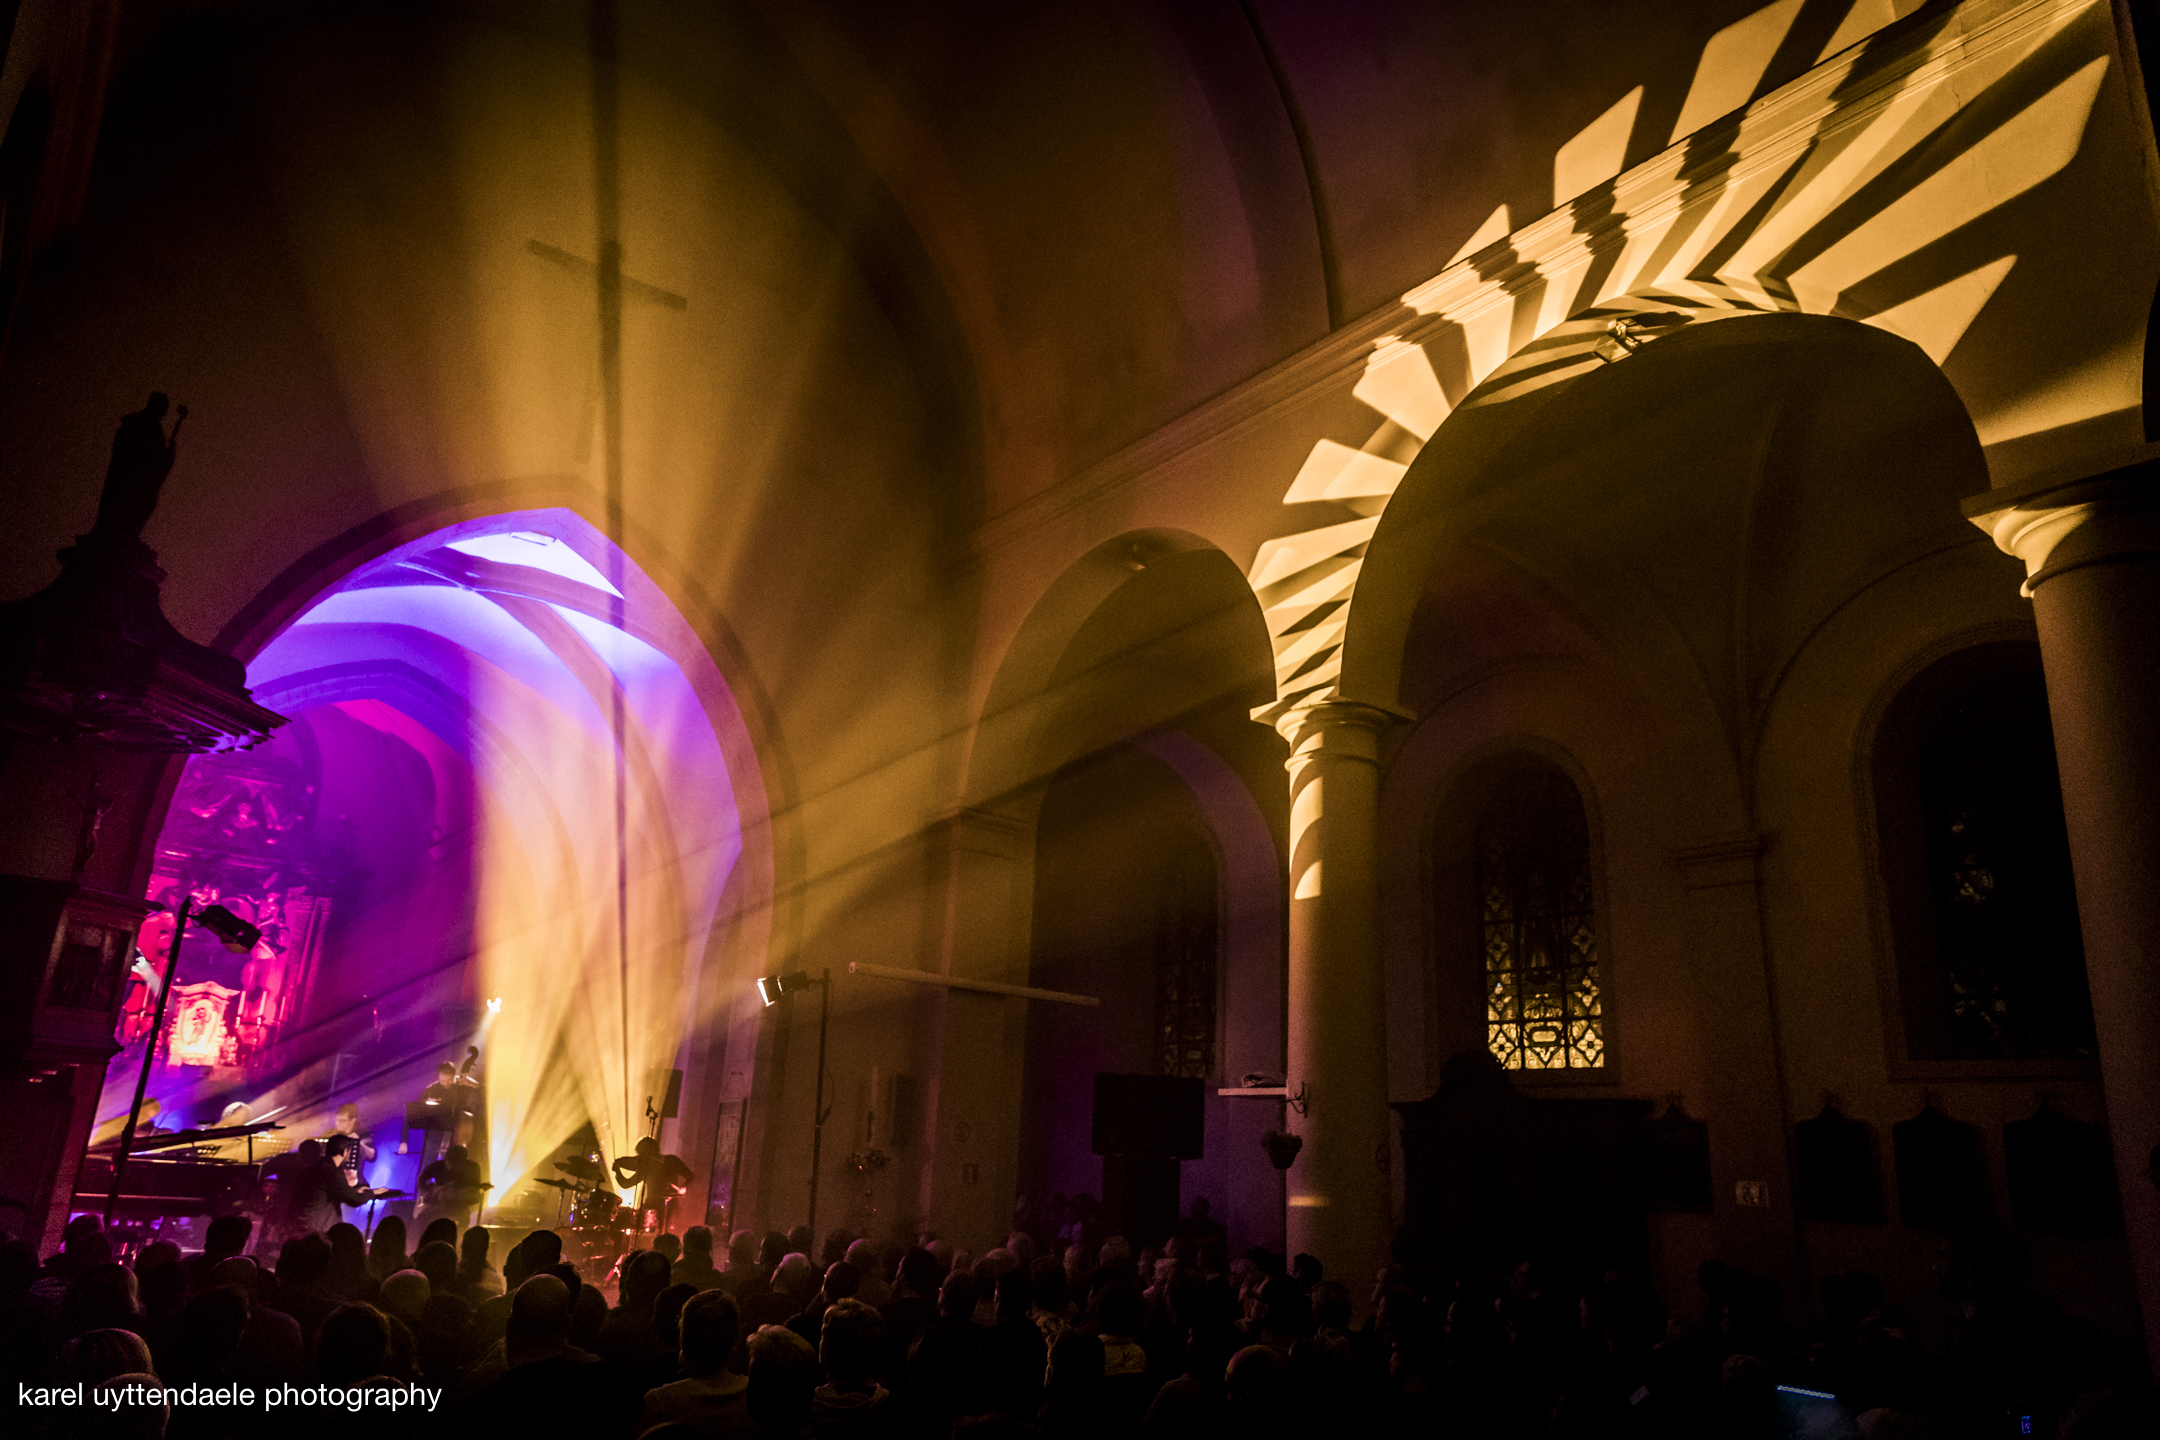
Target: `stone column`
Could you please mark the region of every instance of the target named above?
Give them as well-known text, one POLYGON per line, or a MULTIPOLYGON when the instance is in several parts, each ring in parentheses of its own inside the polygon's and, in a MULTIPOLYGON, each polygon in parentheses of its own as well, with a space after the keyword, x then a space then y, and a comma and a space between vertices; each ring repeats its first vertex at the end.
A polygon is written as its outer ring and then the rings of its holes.
POLYGON ((1375 1269, 1387 1263, 1393 1230, 1388 1169, 1392 1143, 1385 1065, 1385 984, 1378 943, 1376 868, 1379 736, 1400 717, 1371 705, 1331 700, 1292 707, 1275 722, 1292 747, 1288 940, 1286 1126, 1304 1145, 1287 1174, 1286 1244, 1290 1253, 1311 1252, 1363 1302, 1375 1269))
POLYGON ((2151 1358, 2160 1370, 2160 1192, 2151 1176, 2160 1136, 2160 461, 2014 497, 1979 496, 1969 507, 2001 548, 2025 562, 2040 637, 2108 1114, 2130 1250, 2151 1358))

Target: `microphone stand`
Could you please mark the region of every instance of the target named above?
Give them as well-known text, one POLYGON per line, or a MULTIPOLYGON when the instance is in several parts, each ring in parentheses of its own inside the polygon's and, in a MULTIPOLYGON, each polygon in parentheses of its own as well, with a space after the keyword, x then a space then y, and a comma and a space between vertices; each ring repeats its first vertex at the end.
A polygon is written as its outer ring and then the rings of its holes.
POLYGON ((146 1093, 155 1052, 162 1034, 169 998, 177 978, 177 962, 185 932, 192 916, 194 898, 191 892, 182 902, 169 948, 164 983, 160 988, 152 1027, 148 1035, 134 1099, 114 1159, 112 1181, 104 1213, 104 1225, 109 1228, 122 1188, 123 1178, 146 1093))

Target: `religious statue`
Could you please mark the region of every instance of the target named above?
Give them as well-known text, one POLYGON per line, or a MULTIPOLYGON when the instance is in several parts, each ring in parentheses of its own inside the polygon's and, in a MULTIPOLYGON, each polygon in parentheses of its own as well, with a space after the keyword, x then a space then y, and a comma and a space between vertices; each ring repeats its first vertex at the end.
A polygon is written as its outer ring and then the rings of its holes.
POLYGON ((174 464, 178 432, 188 413, 185 405, 179 406, 171 431, 165 430, 164 419, 170 401, 163 392, 152 392, 143 410, 124 416, 116 432, 93 535, 108 540, 138 541, 158 502, 161 489, 174 464))
POLYGON ((79 881, 95 852, 103 818, 114 802, 114 797, 102 794, 98 789, 98 772, 93 768, 85 793, 70 788, 67 794, 78 802, 80 813, 76 847, 70 875, 71 881, 79 881))

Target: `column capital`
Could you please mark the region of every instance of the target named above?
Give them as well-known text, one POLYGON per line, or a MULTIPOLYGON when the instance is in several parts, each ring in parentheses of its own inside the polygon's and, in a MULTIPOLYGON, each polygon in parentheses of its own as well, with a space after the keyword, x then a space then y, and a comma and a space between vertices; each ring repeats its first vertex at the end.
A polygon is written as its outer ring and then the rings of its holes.
POLYGON ((1377 759, 1379 737, 1392 727, 1413 718, 1407 711, 1344 699, 1329 690, 1257 712, 1256 717, 1270 722, 1293 748, 1292 763, 1324 753, 1368 760, 1377 759))
POLYGON ((1966 516, 1993 539, 1999 549, 2025 562, 2027 575, 2020 592, 2029 599, 2038 586, 2067 570, 2137 555, 2160 554, 2160 457, 2089 477, 2033 483, 1971 497, 1964 505, 1966 516))

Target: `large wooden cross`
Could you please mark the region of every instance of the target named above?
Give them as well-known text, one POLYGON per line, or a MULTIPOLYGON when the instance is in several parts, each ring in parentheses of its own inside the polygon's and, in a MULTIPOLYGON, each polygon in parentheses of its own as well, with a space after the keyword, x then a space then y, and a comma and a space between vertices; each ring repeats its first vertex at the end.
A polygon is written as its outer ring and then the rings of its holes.
POLYGON ((602 245, 600 261, 591 261, 534 238, 526 246, 528 252, 596 283, 600 315, 600 357, 595 381, 590 388, 578 445, 577 461, 583 464, 590 456, 594 413, 603 391, 611 404, 618 402, 622 312, 625 303, 648 304, 677 311, 687 310, 687 298, 622 274, 622 246, 612 242, 602 245))

